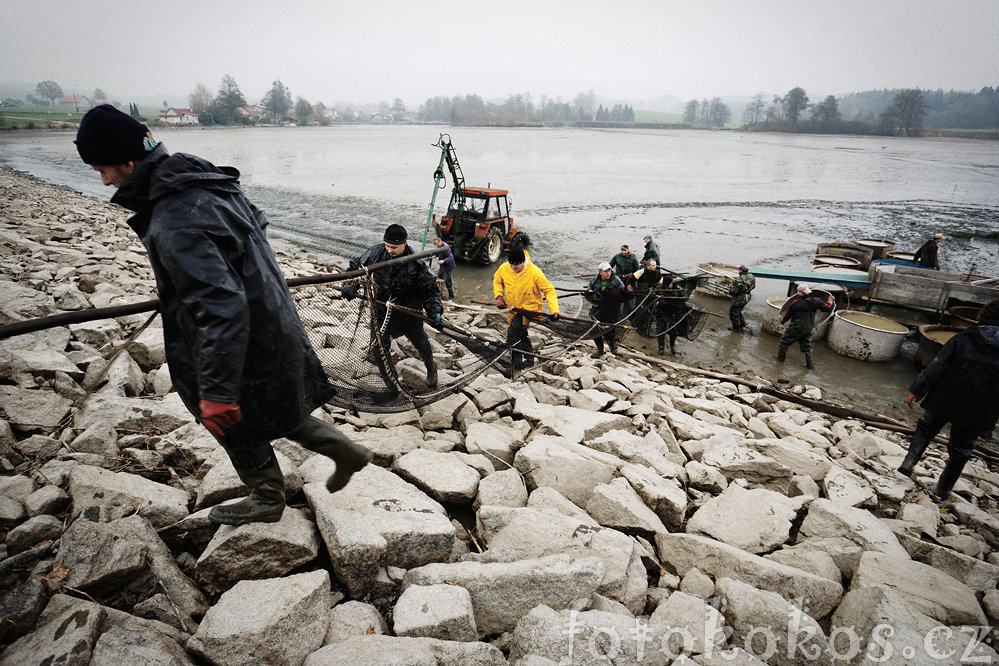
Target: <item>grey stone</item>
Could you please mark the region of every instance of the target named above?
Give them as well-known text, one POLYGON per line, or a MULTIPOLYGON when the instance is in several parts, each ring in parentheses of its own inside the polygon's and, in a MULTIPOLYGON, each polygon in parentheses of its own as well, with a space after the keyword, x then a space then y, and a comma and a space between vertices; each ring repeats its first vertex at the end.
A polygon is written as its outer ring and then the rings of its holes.
POLYGON ((8 647, 0 656, 0 666, 24 666, 28 664, 58 664, 62 666, 88 666, 103 622, 106 616, 106 611, 98 605, 83 602, 67 609, 44 624, 39 626, 34 633, 24 636, 8 647))
POLYGON ((836 465, 832 465, 822 481, 823 488, 827 497, 830 501, 852 507, 867 506, 877 506, 876 492, 864 482, 860 477, 847 471, 836 465))
POLYGON ((109 596, 119 591, 141 577, 146 570, 147 547, 124 525, 117 521, 109 523, 98 523, 79 518, 70 525, 62 536, 59 553, 59 564, 68 570, 65 582, 68 586, 81 590, 97 597, 109 596))
POLYGON ((609 483, 596 486, 586 506, 586 510, 599 524, 629 533, 639 533, 652 534, 659 531, 666 531, 665 525, 625 478, 616 478, 609 483))
POLYGON ((766 489, 747 490, 736 484, 731 484, 718 496, 709 500, 696 511, 686 524, 685 531, 689 533, 700 533, 755 554, 769 552, 789 540, 792 524, 803 504, 803 498, 790 498, 766 489))
POLYGON ((469 504, 475 498, 480 478, 479 473, 451 454, 417 449, 398 458, 393 465, 393 471, 425 492, 433 499, 444 504, 469 504))
POLYGON ((597 522, 582 509, 570 501, 553 488, 547 487, 540 487, 529 493, 527 507, 535 510, 552 512, 571 517, 581 524, 597 526, 597 522))
POLYGON ((393 631, 398 636, 425 637, 456 641, 474 641, 478 639, 471 596, 467 590, 460 586, 444 584, 427 585, 411 585, 405 588, 395 604, 393 611, 393 631))
POLYGON ((162 398, 135 398, 93 395, 73 417, 73 427, 78 430, 84 430, 94 423, 100 422, 111 423, 116 430, 129 431, 158 430, 164 432, 170 432, 185 424, 193 423, 194 418, 186 408, 176 393, 171 393, 162 398))
POLYGON ((677 655, 662 649, 670 630, 669 626, 646 624, 633 618, 601 611, 554 610, 547 605, 539 605, 524 616, 517 624, 513 634, 509 661, 514 664, 537 663, 527 660, 540 658, 552 663, 588 666, 611 663, 617 666, 664 666, 673 662, 677 655))
POLYGON ((47 540, 53 540, 58 538, 62 531, 62 521, 53 516, 44 515, 31 518, 10 530, 7 534, 5 542, 7 549, 8 555, 13 555, 29 549, 47 540))
POLYGON ((47 514, 59 514, 69 506, 70 499, 68 494, 56 485, 46 485, 31 493, 23 502, 28 516, 32 517, 47 514))
POLYGON ((792 473, 790 468, 767 456, 745 447, 715 448, 705 452, 701 460, 705 465, 715 467, 730 481, 741 478, 756 486, 763 486, 786 493, 792 473))
POLYGON ((63 447, 63 443, 54 438, 37 434, 17 442, 13 447, 27 458, 39 460, 47 460, 54 457, 59 454, 63 447))
POLYGON ((778 666, 796 666, 803 663, 828 665, 832 663, 826 638, 820 626, 807 612, 807 607, 803 610, 777 593, 757 589, 751 585, 728 578, 720 578, 716 584, 716 590, 721 600, 721 610, 727 624, 733 629, 732 642, 768 663, 778 666))
POLYGON ((777 550, 764 556, 766 559, 803 570, 828 579, 838 583, 842 582, 842 573, 831 555, 827 552, 822 550, 803 547, 794 547, 777 550))
POLYGON ((326 645, 343 642, 351 638, 372 635, 383 635, 389 632, 384 619, 374 605, 357 601, 348 601, 332 607, 329 628, 323 644, 326 645))
POLYGON ((723 628, 725 621, 721 613, 706 602, 703 598, 675 590, 666 600, 659 604, 648 620, 649 626, 664 625, 672 628, 676 636, 670 636, 670 652, 675 655, 684 652, 704 653, 724 646, 727 642, 727 637, 723 628))
POLYGON ((370 449, 374 455, 373 462, 379 465, 390 466, 399 457, 422 446, 424 438, 423 432, 418 428, 412 425, 400 425, 389 429, 381 428, 370 428, 364 431, 348 434, 354 441, 370 449))
POLYGON ((714 493, 720 493, 727 487, 728 481, 724 475, 717 469, 709 466, 698 461, 690 461, 684 466, 688 477, 690 486, 696 489, 714 493))
POLYGON ((592 439, 612 430, 628 430, 632 421, 628 417, 566 406, 540 404, 533 400, 518 398, 514 404, 514 415, 525 418, 540 425, 535 434, 550 433, 577 443, 587 439, 592 439))
POLYGON ((22 502, 18 500, 12 499, 6 496, 0 495, 0 530, 9 530, 22 522, 26 516, 25 508, 22 502))
POLYGON ((846 537, 864 549, 885 553, 896 557, 907 558, 908 554, 888 527, 869 512, 861 509, 838 504, 827 499, 822 498, 811 501, 805 519, 801 526, 800 537, 846 537))
POLYGON ((172 638, 151 630, 112 628, 101 635, 94 647, 90 666, 121 666, 127 664, 143 664, 143 666, 194 666, 192 662, 182 647, 172 638))
POLYGON ((984 592, 996 588, 999 583, 999 567, 975 557, 960 553, 949 548, 936 545, 905 535, 899 535, 899 540, 913 559, 923 562, 949 575, 967 586, 975 592, 984 592))
POLYGON ((711 578, 695 567, 686 572, 682 578, 679 588, 681 591, 707 600, 713 594, 715 585, 711 578))
POLYGON ((822 480, 828 473, 833 464, 826 456, 815 453, 808 444, 800 440, 788 437, 781 439, 769 438, 765 439, 747 440, 745 444, 772 459, 790 468, 795 475, 806 476, 816 481, 822 480))
POLYGON ((729 545, 696 535, 686 534, 656 534, 656 546, 664 564, 680 575, 695 567, 714 578, 728 577, 748 584, 763 590, 773 591, 787 599, 804 598, 813 617, 820 620, 835 607, 843 593, 842 586, 828 579, 751 554, 729 545))
POLYGON ((315 514, 318 527, 330 553, 330 558, 337 576, 353 593, 363 593, 377 577, 379 568, 389 565, 409 568, 430 562, 447 560, 451 553, 455 538, 454 529, 443 507, 416 488, 390 472, 373 465, 369 465, 353 476, 350 484, 331 496, 324 484, 312 483, 305 485, 306 497, 315 514))
POLYGON ((485 455, 497 465, 501 462, 509 466, 513 464, 515 454, 523 445, 523 441, 517 432, 510 428, 498 423, 478 423, 469 423, 465 433, 465 448, 468 453, 481 453, 485 455))
POLYGON ((595 486, 610 481, 623 462, 615 457, 589 449, 566 438, 538 435, 516 453, 514 465, 525 476, 529 492, 541 486, 550 486, 578 506, 585 507, 595 486))
POLYGON ((758 659, 748 652, 738 647, 733 647, 726 650, 714 650, 710 654, 692 655, 691 660, 699 666, 766 666, 764 662, 758 659))
POLYGON ((111 424, 98 422, 91 425, 70 442, 69 448, 75 452, 93 453, 108 456, 118 455, 118 433, 111 424))
POLYGON ((41 575, 32 575, 14 583, 0 595, 0 643, 9 644, 34 628, 37 619, 48 600, 47 592, 41 575))
POLYGON ((0 476, 0 495, 20 502, 24 502, 34 490, 34 482, 28 476, 20 475, 13 475, 11 476, 0 476))
POLYGON ((982 625, 986 623, 985 616, 972 590, 948 575, 926 564, 873 551, 866 551, 861 557, 860 562, 851 582, 851 590, 869 587, 888 587, 896 591, 919 611, 947 625, 971 624, 982 625))
POLYGON ((358 666, 364 664, 404 664, 408 666, 505 666, 506 662, 501 651, 494 646, 481 642, 446 641, 430 638, 397 637, 376 635, 353 638, 327 646, 311 654, 304 662, 304 666, 358 666))
POLYGON ((528 500, 528 494, 526 485, 520 473, 514 468, 488 474, 479 481, 477 494, 473 506, 476 511, 483 505, 518 507, 526 507, 528 500))
POLYGON ((449 583, 463 587, 469 592, 474 610, 475 624, 481 634, 487 636, 512 629, 523 615, 539 604, 549 604, 561 609, 570 607, 580 599, 588 600, 604 577, 605 565, 596 557, 576 557, 560 554, 508 563, 490 563, 466 562, 451 564, 430 564, 411 569, 406 573, 403 585, 405 589, 412 585, 433 585, 449 583))
POLYGON ((176 522, 188 515, 187 505, 189 497, 186 491, 151 481, 140 476, 122 472, 117 473, 87 465, 78 465, 70 471, 69 493, 73 501, 73 517, 83 516, 89 520, 107 521, 137 513, 146 518, 154 527, 159 528, 176 522))
POLYGON ((677 529, 682 525, 687 506, 687 494, 676 479, 664 479, 646 466, 630 464, 622 467, 620 471, 623 477, 627 480, 649 508, 651 508, 666 527, 672 529, 677 529))
POLYGON ((265 663, 277 666, 292 665, 297 666, 321 646, 328 629, 330 610, 330 580, 327 571, 320 570, 281 578, 240 582, 221 596, 219 600, 205 615, 196 634, 189 641, 187 647, 213 663, 237 666, 241 664, 253 665, 265 663))
POLYGON ((314 523, 306 518, 300 510, 286 507, 280 520, 275 523, 254 522, 239 526, 221 525, 197 561, 196 575, 202 587, 210 594, 217 594, 227 589, 240 580, 280 577, 315 559, 319 550, 319 540, 314 523))
POLYGON ((569 516, 527 508, 487 507, 482 508, 478 515, 477 530, 490 550, 494 549, 506 552, 518 559, 541 557, 556 552, 578 557, 598 557, 604 563, 604 572, 598 592, 625 605, 634 615, 640 614, 644 607, 648 585, 646 572, 641 560, 642 551, 635 540, 618 531, 578 520, 569 516))

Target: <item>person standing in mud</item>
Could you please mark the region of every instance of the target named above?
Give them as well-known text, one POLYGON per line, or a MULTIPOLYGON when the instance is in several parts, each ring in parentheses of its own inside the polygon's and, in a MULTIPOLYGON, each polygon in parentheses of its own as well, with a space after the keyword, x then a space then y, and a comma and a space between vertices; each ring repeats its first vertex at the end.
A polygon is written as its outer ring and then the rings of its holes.
POLYGON ((284 436, 336 461, 336 472, 326 481, 330 493, 340 489, 371 459, 372 453, 311 413, 330 399, 334 391, 309 341, 290 292, 265 235, 267 219, 245 196, 238 185, 239 172, 231 167, 220 168, 199 157, 181 153, 170 155, 162 143, 155 142, 147 127, 109 104, 90 109, 81 121, 75 143, 82 160, 100 173, 103 183, 118 188, 111 201, 136 213, 127 221, 146 247, 156 280, 166 353, 172 381, 187 408, 215 437, 227 453, 240 479, 251 489, 249 496, 239 502, 212 507, 208 517, 214 522, 233 525, 280 521, 285 505, 285 483, 270 441, 284 436))
POLYGON ((787 324, 786 329, 779 343, 777 360, 781 362, 785 361, 788 348, 796 341, 805 357, 805 368, 813 369, 812 348, 812 338, 816 311, 831 312, 833 307, 834 301, 833 295, 829 295, 826 301, 811 295, 811 291, 807 286, 799 285, 796 293, 785 305, 781 323, 787 324))
POLYGON ((613 269, 615 274, 623 281, 628 276, 639 270, 640 266, 638 259, 630 250, 629 245, 622 245, 619 253, 615 255, 609 262, 613 269))
POLYGON ((937 232, 931 239, 927 241, 918 249, 914 255, 914 261, 924 267, 939 270, 938 246, 945 236, 937 232))
MULTIPOLYGON (((372 275, 375 291, 374 311, 377 323, 383 322, 388 314, 387 301, 411 309, 423 309, 435 328, 441 329, 443 309, 440 292, 436 285, 436 280, 422 261, 412 261, 404 264, 376 271, 372 275)), ((381 339, 382 347, 387 354, 392 338, 404 336, 410 341, 419 354, 426 367, 426 383, 429 388, 436 387, 438 380, 437 368, 431 345, 424 329, 424 320, 398 310, 391 315, 388 326, 383 328, 381 339)), ((383 233, 383 242, 373 246, 360 256, 350 261, 348 270, 352 271, 415 253, 408 244, 408 232, 401 224, 390 224, 383 233)), ((357 286, 341 288, 342 295, 349 300, 356 294, 357 286)), ((376 362, 381 366, 385 365, 376 349, 376 362)))
MULTIPOLYGON (((523 248, 515 244, 508 252, 508 260, 501 265, 494 275, 493 286, 496 307, 503 309, 510 307, 542 313, 543 299, 547 300, 552 319, 558 319, 559 307, 555 289, 539 267, 533 264, 523 248)), ((528 335, 530 315, 512 312, 508 316, 507 346, 511 348, 513 369, 518 370, 534 365, 533 347, 528 335)))
MULTIPOLYGON (((593 305, 591 309, 591 318, 596 321, 612 324, 618 324, 621 320, 622 300, 626 294, 624 282, 617 276, 612 274, 611 263, 605 262, 598 265, 598 273, 588 284, 585 296, 593 305)), ((601 333, 594 339, 597 349, 591 356, 596 359, 603 355, 605 341, 613 355, 617 353, 616 329, 612 326, 598 328, 601 333)))
POLYGON ((936 495, 943 500, 949 496, 973 450, 974 440, 993 431, 999 419, 999 298, 981 308, 977 324, 951 338, 911 385, 907 402, 910 407, 914 401, 920 403, 925 411, 917 423, 907 454, 898 471, 906 476, 910 475, 930 442, 941 430, 945 424, 950 423, 950 435, 947 445, 948 459, 936 486, 936 495))
POLYGON ((729 315, 731 323, 731 330, 735 332, 742 332, 746 327, 746 321, 743 315, 744 308, 751 301, 751 292, 755 289, 756 283, 755 278, 749 271, 748 265, 739 265, 739 275, 733 282, 729 289, 731 300, 729 315))
POLYGON ((644 238, 645 250, 643 257, 640 263, 647 266, 647 265, 650 260, 654 260, 657 265, 661 262, 659 246, 653 241, 651 234, 647 234, 644 238))
POLYGON ((438 265, 439 267, 438 278, 444 281, 448 294, 450 300, 454 300, 453 271, 456 266, 456 262, 451 248, 439 236, 435 236, 433 242, 436 247, 447 247, 446 251, 442 256, 438 254, 438 265))

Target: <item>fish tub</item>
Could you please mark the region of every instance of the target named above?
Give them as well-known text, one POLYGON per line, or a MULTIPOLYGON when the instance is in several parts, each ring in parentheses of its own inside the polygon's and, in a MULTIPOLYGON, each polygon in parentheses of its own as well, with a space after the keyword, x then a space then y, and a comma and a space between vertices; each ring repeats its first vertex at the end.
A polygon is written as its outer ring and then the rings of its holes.
POLYGON ((920 337, 915 356, 915 361, 918 366, 925 367, 930 364, 945 344, 955 335, 966 330, 965 327, 941 325, 922 325, 918 327, 920 337))
POLYGON ((858 269, 861 265, 861 261, 853 257, 842 255, 820 254, 815 254, 813 257, 813 266, 828 266, 852 269, 858 269))
MULTIPOLYGON (((779 337, 783 336, 787 326, 780 321, 785 311, 784 306, 790 298, 774 298, 766 300, 766 308, 761 326, 763 330, 779 337)), ((815 318, 815 326, 813 330, 813 341, 824 339, 827 335, 832 320, 831 313, 817 311, 815 318)), ((812 294, 824 300, 828 297, 828 292, 813 289, 812 294)))
POLYGON ((908 328, 888 318, 856 310, 847 310, 835 312, 826 343, 837 353, 861 360, 876 362, 890 361, 897 356, 908 332, 908 328))
POLYGON ((911 262, 915 262, 915 253, 909 252, 891 251, 886 254, 886 258, 895 260, 911 262))
POLYGON ((865 247, 856 243, 842 242, 828 242, 818 244, 816 248, 816 254, 828 254, 842 256, 848 256, 859 260, 862 268, 868 268, 873 259, 873 251, 870 247, 865 247))
POLYGON ((886 257, 888 253, 895 249, 895 243, 891 241, 879 239, 860 239, 855 242, 859 245, 871 249, 873 253, 872 260, 878 260, 886 257))
POLYGON ((946 325, 964 327, 977 323, 981 306, 973 306, 955 305, 947 308, 942 323, 946 325))

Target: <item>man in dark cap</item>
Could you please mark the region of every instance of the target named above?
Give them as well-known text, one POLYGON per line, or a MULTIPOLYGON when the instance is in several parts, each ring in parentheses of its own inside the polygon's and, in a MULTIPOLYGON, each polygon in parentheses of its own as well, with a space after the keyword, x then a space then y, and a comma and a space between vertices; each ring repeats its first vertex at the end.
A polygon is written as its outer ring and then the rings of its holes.
MULTIPOLYGON (((544 299, 546 299, 552 317, 557 319, 559 315, 559 307, 555 289, 539 267, 532 263, 528 254, 522 247, 514 245, 508 252, 508 260, 501 265, 494 274, 493 287, 496 307, 503 309, 510 307, 542 313, 544 299)), ((518 371, 534 364, 533 349, 528 333, 529 316, 519 313, 511 312, 508 316, 508 329, 507 344, 511 349, 513 368, 518 371)))
POLYGON ((947 445, 948 459, 936 485, 936 494, 940 500, 949 496, 974 448, 974 440, 993 431, 999 418, 999 299, 994 299, 980 310, 977 324, 951 338, 911 385, 907 401, 910 408, 914 401, 921 404, 926 413, 918 420, 906 457, 897 471, 909 477, 930 442, 949 421, 950 433, 947 445))
POLYGON ((645 244, 645 251, 642 259, 640 263, 644 266, 648 266, 649 260, 653 261, 657 264, 661 263, 660 250, 658 245, 653 239, 651 234, 646 234, 643 239, 645 244))
POLYGON ((336 461, 336 470, 326 484, 331 493, 341 489, 373 454, 312 413, 331 398, 333 390, 300 321, 290 292, 265 236, 266 218, 245 196, 238 185, 239 172, 231 167, 219 168, 196 156, 180 153, 170 155, 162 144, 154 141, 147 127, 109 104, 92 108, 82 119, 75 142, 81 158, 118 190, 110 201, 136 213, 128 222, 146 247, 157 283, 167 360, 173 383, 188 409, 221 443, 241 480, 252 490, 242 502, 213 506, 208 518, 224 524, 280 521, 285 505, 284 479, 269 441, 284 436, 336 461))
POLYGON ((755 277, 749 272, 748 266, 741 264, 738 268, 739 275, 732 283, 729 289, 731 300, 729 314, 732 331, 741 332, 746 329, 746 321, 742 311, 751 299, 751 293, 756 285, 755 277))
MULTIPOLYGON (((441 329, 443 309, 440 292, 436 285, 436 280, 423 261, 412 261, 405 264, 376 271, 371 275, 376 289, 374 309, 378 322, 383 322, 388 312, 386 302, 412 309, 423 309, 435 328, 441 329)), ((426 382, 428 387, 433 388, 438 383, 437 369, 430 343, 425 331, 423 320, 403 312, 393 312, 387 327, 382 327, 382 348, 388 351, 392 338, 404 336, 414 345, 427 369, 426 382)), ((349 267, 351 271, 414 253, 407 243, 408 235, 407 230, 399 224, 391 224, 385 230, 382 243, 373 246, 363 254, 350 262, 349 267)), ((349 299, 356 293, 357 287, 347 287, 340 291, 349 299)), ((376 352, 379 365, 383 365, 380 354, 376 352)))
POLYGON ((927 241, 918 249, 914 255, 914 261, 923 267, 932 269, 939 270, 938 246, 945 236, 937 232, 932 238, 927 241))
POLYGON ((596 359, 603 355, 605 339, 609 347, 610 353, 617 354, 618 349, 615 326, 621 323, 622 317, 622 302, 626 297, 625 285, 620 277, 612 274, 612 268, 610 262, 604 262, 598 265, 598 274, 590 280, 584 295, 592 304, 590 314, 593 321, 611 324, 611 326, 601 327, 597 329, 598 334, 594 339, 597 349, 591 356, 596 359))

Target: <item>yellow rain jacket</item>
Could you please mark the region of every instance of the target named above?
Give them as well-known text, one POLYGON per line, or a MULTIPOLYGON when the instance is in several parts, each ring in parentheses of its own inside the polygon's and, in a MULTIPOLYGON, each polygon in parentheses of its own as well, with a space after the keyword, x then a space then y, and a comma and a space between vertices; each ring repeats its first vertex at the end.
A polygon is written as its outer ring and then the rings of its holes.
MULTIPOLYGON (((559 308, 555 288, 540 269, 528 257, 526 265, 520 273, 516 273, 511 267, 509 262, 504 262, 495 273, 493 279, 494 297, 503 296, 508 306, 512 308, 519 308, 541 312, 543 307, 542 293, 547 300, 550 313, 559 313, 559 308)), ((508 322, 512 322, 515 315, 512 311, 508 315, 508 322)))

